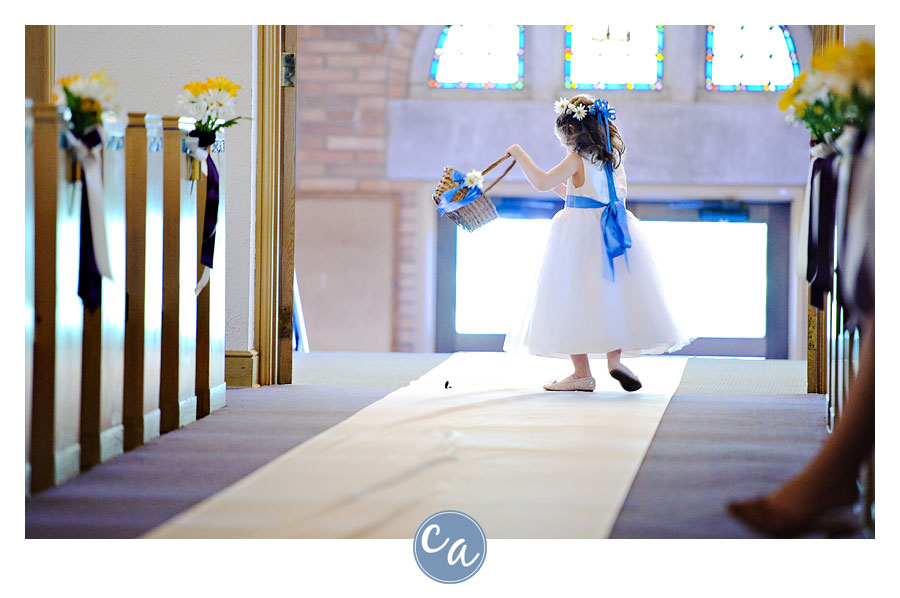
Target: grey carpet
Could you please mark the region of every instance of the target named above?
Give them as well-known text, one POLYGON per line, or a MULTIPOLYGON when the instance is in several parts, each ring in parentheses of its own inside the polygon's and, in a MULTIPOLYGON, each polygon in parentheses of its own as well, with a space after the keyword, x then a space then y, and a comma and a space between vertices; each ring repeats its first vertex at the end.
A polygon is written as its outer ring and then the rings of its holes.
POLYGON ((826 436, 824 399, 820 395, 756 396, 676 395, 671 400, 612 531, 611 538, 739 538, 756 536, 728 516, 724 508, 729 500, 753 497, 773 490, 803 467, 816 452, 826 436))
POLYGON ((693 395, 705 394, 734 395, 782 395, 805 394, 807 390, 807 362, 803 360, 774 360, 722 358, 689 358, 684 373, 676 394, 693 395))
MULTIPOLYGON (((450 355, 446 354, 298 353, 294 361, 294 385, 253 389, 228 389, 225 409, 98 466, 58 488, 38 493, 26 502, 26 538, 104 538, 137 537, 248 474, 306 440, 336 424, 367 405, 424 374, 450 355)), ((806 382, 803 362, 690 359, 611 533, 613 538, 739 538, 753 535, 728 518, 724 510, 727 500, 767 493, 804 466, 825 438, 823 397, 796 391, 806 382)))
POLYGON ((25 538, 130 538, 137 537, 242 478, 301 443, 342 421, 366 406, 390 393, 394 388, 375 387, 272 386, 256 389, 229 389, 226 394, 226 406, 208 416, 99 465, 60 486, 35 494, 25 502, 25 538))
MULTIPOLYGON (((730 500, 755 497, 770 492, 803 468, 815 454, 827 436, 825 425, 825 400, 822 395, 806 394, 806 361, 691 358, 688 362, 680 384, 669 404, 622 508, 610 538, 751 538, 757 536, 728 516, 726 506, 730 500)), ((851 510, 843 514, 843 520, 855 523, 851 510)))

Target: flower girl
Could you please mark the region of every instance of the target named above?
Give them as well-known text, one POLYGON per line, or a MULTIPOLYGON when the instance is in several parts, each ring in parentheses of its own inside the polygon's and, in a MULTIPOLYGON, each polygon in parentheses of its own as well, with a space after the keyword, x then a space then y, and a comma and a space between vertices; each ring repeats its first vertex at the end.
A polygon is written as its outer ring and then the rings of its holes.
POLYGON ((575 371, 568 377, 545 384, 544 389, 594 391, 595 381, 590 369, 589 358, 607 356, 609 373, 629 392, 642 388, 638 376, 621 362, 621 357, 678 350, 690 341, 681 334, 669 311, 648 242, 640 229, 640 221, 625 208, 626 178, 622 162, 625 146, 615 124, 615 110, 605 101, 579 95, 570 100, 560 98, 556 103, 555 133, 568 152, 565 159, 545 173, 518 144, 507 149, 521 167, 532 186, 539 191, 554 191, 565 200, 565 207, 553 217, 540 271, 522 320, 506 336, 504 350, 571 359, 575 371))

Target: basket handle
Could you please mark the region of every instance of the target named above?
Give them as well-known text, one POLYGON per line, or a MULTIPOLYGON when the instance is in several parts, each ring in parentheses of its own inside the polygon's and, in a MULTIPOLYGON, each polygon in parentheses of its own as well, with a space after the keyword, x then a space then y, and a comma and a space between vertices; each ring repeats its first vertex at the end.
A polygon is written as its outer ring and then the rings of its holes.
MULTIPOLYGON (((502 174, 493 181, 487 188, 481 192, 485 194, 497 184, 513 167, 516 163, 515 158, 513 160, 502 174)), ((481 174, 485 174, 491 170, 499 164, 511 156, 511 154, 507 153, 485 169, 481 174)))

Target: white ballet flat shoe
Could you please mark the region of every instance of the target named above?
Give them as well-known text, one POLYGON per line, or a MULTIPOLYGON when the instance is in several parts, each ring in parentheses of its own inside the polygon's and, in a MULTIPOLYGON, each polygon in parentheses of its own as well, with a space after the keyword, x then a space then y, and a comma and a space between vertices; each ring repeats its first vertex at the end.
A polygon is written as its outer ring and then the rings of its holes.
POLYGON ((595 381, 594 377, 587 377, 585 378, 580 378, 563 381, 557 381, 555 380, 544 385, 543 388, 549 391, 580 391, 593 392, 595 388, 595 381))

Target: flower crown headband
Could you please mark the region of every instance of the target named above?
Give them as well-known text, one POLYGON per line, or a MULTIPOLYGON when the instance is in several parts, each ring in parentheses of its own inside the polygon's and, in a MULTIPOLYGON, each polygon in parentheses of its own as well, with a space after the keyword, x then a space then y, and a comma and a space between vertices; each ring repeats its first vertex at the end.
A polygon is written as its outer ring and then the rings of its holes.
POLYGON ((577 105, 570 103, 568 99, 560 97, 555 103, 555 110, 557 114, 570 113, 579 121, 583 120, 588 113, 593 115, 596 114, 601 120, 606 132, 606 148, 608 152, 612 153, 609 130, 609 122, 616 119, 616 113, 615 108, 610 107, 607 100, 595 100, 593 104, 587 109, 582 105, 577 105))
POLYGON ((615 108, 609 107, 608 100, 595 100, 593 104, 588 108, 583 105, 576 105, 572 103, 566 98, 560 97, 554 104, 556 114, 570 113, 579 121, 583 120, 587 114, 600 114, 608 121, 615 120, 616 116, 615 108))

